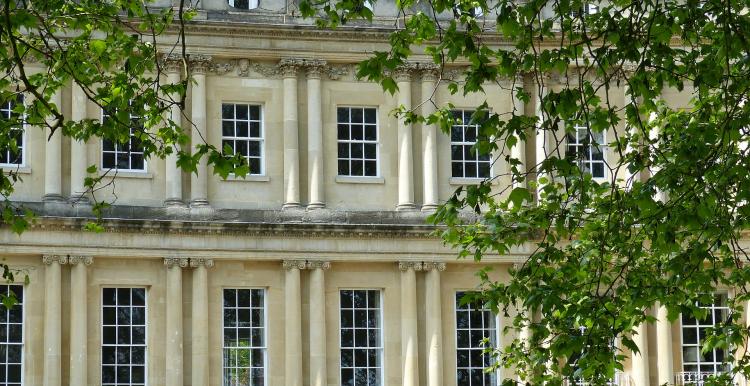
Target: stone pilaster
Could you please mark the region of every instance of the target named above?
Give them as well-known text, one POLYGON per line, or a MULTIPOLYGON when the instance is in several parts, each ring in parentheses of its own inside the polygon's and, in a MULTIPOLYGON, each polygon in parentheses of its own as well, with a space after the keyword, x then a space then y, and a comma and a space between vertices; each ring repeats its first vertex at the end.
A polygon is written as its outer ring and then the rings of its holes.
POLYGON ((647 386, 650 384, 649 367, 649 359, 648 345, 647 326, 645 322, 637 326, 635 333, 633 336, 633 340, 638 347, 640 353, 631 353, 632 373, 633 386, 647 386))
POLYGON ((302 374, 301 369, 302 357, 300 348, 302 347, 301 326, 301 300, 300 277, 300 270, 304 269, 308 266, 305 260, 284 260, 281 265, 285 270, 285 353, 285 386, 302 386, 302 374))
MULTIPOLYGON (((165 206, 183 206, 182 177, 181 172, 177 165, 177 151, 180 149, 178 144, 173 144, 173 152, 167 155, 165 160, 166 172, 165 206)), ((176 55, 168 55, 164 61, 164 71, 167 75, 167 84, 176 84, 180 83, 184 66, 183 57, 176 55)), ((182 116, 180 107, 177 100, 172 100, 169 113, 169 119, 180 126, 182 116)), ((170 96, 177 99, 179 96, 175 94, 170 96)))
MULTIPOLYGON (((70 201, 74 203, 84 203, 89 201, 85 195, 86 190, 85 181, 87 174, 88 161, 87 156, 86 142, 71 138, 70 143, 71 169, 70 167, 70 201)), ((77 83, 73 82, 71 88, 71 119, 74 121, 80 121, 87 118, 87 97, 83 90, 77 83)))
MULTIPOLYGON (((411 210, 415 209, 414 198, 413 164, 413 153, 412 146, 413 140, 412 125, 405 122, 405 120, 400 118, 397 125, 398 161, 398 199, 397 210, 411 210)), ((403 107, 408 111, 412 109, 411 94, 411 68, 405 67, 397 70, 393 75, 398 87, 398 104, 403 107)))
POLYGON ((322 108, 321 93, 321 74, 324 69, 325 63, 324 60, 307 66, 307 86, 308 110, 307 114, 308 118, 308 163, 309 185, 309 199, 307 209, 316 209, 325 207, 325 200, 324 193, 325 189, 324 174, 324 157, 323 134, 322 108))
POLYGON ((424 265, 420 262, 399 262, 399 268, 401 272, 401 320, 402 360, 402 386, 419 386, 419 381, 418 339, 417 318, 416 274, 416 271, 421 271, 424 265))
POLYGON ((71 282, 70 295, 73 300, 70 304, 70 372, 69 377, 71 385, 87 385, 87 370, 88 366, 87 347, 87 296, 88 292, 87 281, 87 267, 93 263, 93 258, 90 256, 68 256, 68 262, 71 266, 71 282))
POLYGON ((668 318, 668 313, 666 307, 657 304, 656 338, 657 348, 657 363, 658 385, 671 384, 674 382, 674 367, 672 351, 672 338, 671 323, 668 318))
POLYGON ((46 264, 44 282, 45 287, 44 320, 44 341, 43 386, 60 386, 62 381, 61 376, 61 272, 61 265, 67 264, 69 258, 64 255, 44 255, 41 260, 46 264))
POLYGON ((446 269, 446 264, 437 262, 428 262, 423 264, 423 268, 426 272, 425 288, 426 310, 427 369, 427 386, 443 386, 443 348, 441 294, 440 273, 446 269))
POLYGON ((167 332, 166 343, 166 369, 165 386, 183 386, 183 363, 184 359, 183 348, 183 340, 182 277, 182 269, 188 267, 189 260, 186 258, 165 258, 164 263, 166 270, 166 328, 167 332))
POLYGON ((326 338, 326 313, 325 270, 330 269, 330 263, 326 261, 307 261, 307 267, 310 271, 310 286, 309 295, 310 313, 309 317, 310 339, 310 386, 327 386, 327 370, 326 361, 327 357, 326 338))
POLYGON ((299 138, 298 119, 297 70, 302 65, 302 61, 298 59, 287 58, 280 61, 279 68, 281 70, 283 81, 283 115, 284 119, 283 128, 283 141, 284 151, 283 155, 284 187, 284 201, 283 208, 300 208, 299 169, 299 138))
MULTIPOLYGON (((63 201, 62 192, 62 136, 61 129, 56 130, 54 134, 50 138, 51 130, 46 127, 45 134, 46 143, 45 147, 44 192, 43 201, 63 201)), ((50 103, 55 105, 58 109, 62 109, 61 91, 57 90, 50 99, 50 103)), ((54 118, 51 118, 47 125, 54 125, 54 118)))
MULTIPOLYGON (((511 157, 521 162, 517 167, 519 174, 524 175, 526 174, 526 151, 525 142, 518 138, 518 142, 516 144, 511 150, 511 157)), ((514 88, 512 98, 512 104, 513 114, 517 116, 525 116, 525 103, 515 96, 515 88, 518 87, 523 88, 524 84, 524 80, 523 76, 518 76, 513 83, 514 88)), ((514 181, 514 187, 524 187, 526 183, 518 183, 514 181)))
MULTIPOLYGON (((191 139, 193 151, 197 151, 197 147, 207 141, 206 94, 206 73, 210 70, 212 63, 212 57, 203 55, 190 55, 189 60, 190 72, 192 75, 192 93, 191 112, 192 128, 191 139)), ((209 205, 208 196, 208 170, 206 157, 202 157, 197 166, 197 173, 191 173, 191 196, 190 205, 198 207, 209 205)))
MULTIPOLYGON (((434 211, 438 206, 439 201, 438 180, 438 175, 437 144, 438 132, 435 124, 422 123, 423 189, 423 200, 422 211, 434 211)), ((425 68, 422 72, 421 82, 422 114, 425 118, 436 111, 437 99, 436 87, 437 77, 437 69, 425 68)))
POLYGON ((192 361, 191 368, 193 385, 209 385, 209 356, 208 333, 209 329, 208 320, 208 278, 207 269, 214 266, 213 259, 191 258, 188 263, 193 269, 193 288, 192 295, 193 299, 192 310, 192 361))

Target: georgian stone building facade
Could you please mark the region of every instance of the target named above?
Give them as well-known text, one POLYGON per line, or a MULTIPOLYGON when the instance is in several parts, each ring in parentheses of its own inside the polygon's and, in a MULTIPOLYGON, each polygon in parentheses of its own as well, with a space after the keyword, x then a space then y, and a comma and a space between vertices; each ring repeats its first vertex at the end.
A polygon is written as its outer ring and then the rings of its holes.
MULTIPOLYGON (((0 288, 20 294, 21 306, 0 315, 0 374, 1 385, 323 386, 328 385, 476 386, 496 384, 499 377, 480 370, 487 362, 478 343, 484 336, 499 344, 514 337, 500 334, 508 320, 476 307, 459 305, 457 297, 476 286, 478 264, 456 260, 456 252, 445 247, 424 219, 458 187, 495 175, 498 191, 511 182, 504 176, 508 166, 470 153, 477 129, 469 124, 470 113, 486 98, 494 112, 521 111, 535 115, 535 102, 520 105, 503 86, 487 86, 487 95, 450 95, 433 66, 417 61, 395 74, 400 91, 391 97, 377 85, 355 80, 355 64, 376 50, 384 50, 396 16, 394 5, 378 1, 374 23, 322 32, 298 17, 293 4, 280 1, 205 0, 187 30, 192 82, 185 111, 174 110, 171 117, 192 128, 193 145, 203 139, 217 146, 228 145, 248 158, 252 173, 245 178, 219 179, 204 162, 196 175, 180 172, 174 159, 143 159, 135 143, 117 144, 96 140, 82 143, 55 135, 48 141, 43 130, 27 127, 23 134, 22 154, 4 154, 2 167, 18 169, 23 177, 13 198, 41 215, 31 229, 19 236, 0 228, 0 251, 8 264, 29 274, 30 282, 0 288), (422 101, 432 94, 437 104, 452 103, 463 123, 446 135, 431 125, 406 125, 389 114, 399 105, 417 107, 426 115, 434 107, 422 101), (114 203, 105 217, 103 234, 83 231, 92 214, 83 189, 88 164, 108 175, 96 198, 114 203)), ((699 334, 705 325, 688 319, 669 326, 659 311, 660 322, 639 331, 643 355, 630 358, 617 384, 651 385, 722 368, 720 353, 698 356, 699 334)), ((106 119, 105 115, 74 86, 56 96, 67 117, 106 119)), ((522 248, 507 256, 487 256, 481 266, 492 266, 492 276, 502 281, 511 265, 530 253, 522 248)), ((545 142, 541 137, 514 154, 532 164, 545 142)), ((180 81, 180 67, 167 56, 165 82, 180 81)), ((594 160, 587 166, 596 177, 599 169, 594 160)), ((442 75, 455 78, 461 72, 456 68, 442 75)), ((721 317, 721 301, 716 301, 716 316, 721 317)), ((169 6, 169 0, 159 0, 156 6, 169 6)))

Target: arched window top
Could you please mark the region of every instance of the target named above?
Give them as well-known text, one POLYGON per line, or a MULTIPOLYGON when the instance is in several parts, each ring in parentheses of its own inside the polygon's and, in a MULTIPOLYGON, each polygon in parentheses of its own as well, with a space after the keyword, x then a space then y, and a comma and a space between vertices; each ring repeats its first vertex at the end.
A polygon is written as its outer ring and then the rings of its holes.
POLYGON ((259 0, 228 0, 228 2, 229 6, 234 8, 237 9, 249 10, 258 8, 259 4, 259 0))

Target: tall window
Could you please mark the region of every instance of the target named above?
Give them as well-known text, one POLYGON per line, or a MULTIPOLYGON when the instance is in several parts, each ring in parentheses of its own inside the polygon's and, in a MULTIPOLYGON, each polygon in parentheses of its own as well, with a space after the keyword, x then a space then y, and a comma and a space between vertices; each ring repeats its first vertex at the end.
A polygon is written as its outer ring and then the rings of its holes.
POLYGON ((481 155, 475 151, 474 146, 476 145, 479 125, 472 123, 471 118, 475 111, 469 110, 453 110, 454 125, 451 128, 451 151, 452 177, 461 178, 486 178, 490 177, 490 155, 481 155))
POLYGON ((682 326, 682 355, 683 371, 687 373, 707 373, 711 374, 729 371, 729 364, 725 362, 726 354, 724 350, 718 349, 711 350, 704 353, 703 347, 708 330, 726 321, 729 316, 729 309, 727 305, 727 294, 715 294, 712 303, 698 303, 699 306, 707 311, 706 317, 702 319, 697 319, 690 315, 683 313, 681 318, 682 326))
POLYGON ((228 4, 232 7, 238 9, 244 9, 246 10, 258 8, 259 4, 259 0, 228 0, 228 4))
POLYGON ((460 304, 465 292, 457 292, 455 296, 456 311, 457 343, 456 347, 457 363, 456 377, 458 386, 489 386, 497 384, 496 376, 493 372, 487 373, 483 370, 492 364, 492 356, 483 353, 486 347, 482 342, 485 338, 491 347, 497 344, 497 338, 496 318, 490 310, 480 304, 460 304))
POLYGON ((146 288, 104 288, 102 300, 102 385, 127 386, 145 385, 146 373, 146 288))
POLYGON ((263 173, 263 166, 262 162, 263 154, 263 149, 262 110, 260 105, 223 103, 222 106, 222 149, 227 147, 231 148, 234 154, 239 154, 247 160, 249 166, 250 174, 259 175, 263 173))
POLYGON ((383 356, 381 317, 381 294, 379 290, 341 290, 340 295, 340 311, 341 335, 340 339, 341 355, 341 386, 378 386, 382 384, 382 354, 383 356))
POLYGON ((566 157, 575 160, 583 171, 590 173, 593 178, 605 178, 604 144, 605 136, 603 132, 598 133, 590 131, 587 126, 575 126, 573 132, 567 134, 567 138, 566 157))
POLYGON ((14 139, 16 148, 12 148, 9 146, 0 148, 0 165, 13 166, 19 166, 24 164, 24 152, 25 148, 24 137, 24 130, 21 124, 17 126, 11 121, 18 119, 18 114, 13 111, 15 107, 18 103, 22 103, 22 98, 15 100, 11 100, 0 103, 0 118, 5 124, 9 123, 14 125, 13 126, 10 131, 11 138, 8 138, 9 142, 14 139))
MULTIPOLYGON (((138 134, 144 131, 142 123, 139 116, 130 115, 130 124, 129 135, 126 141, 122 143, 115 142, 107 139, 102 139, 102 169, 116 169, 122 171, 145 171, 146 166, 144 158, 143 146, 138 138, 138 134)), ((106 111, 102 112, 102 120, 105 121, 112 118, 106 111)))
POLYGON ((265 294, 263 289, 224 289, 223 294, 224 303, 223 324, 223 386, 263 386, 265 379, 266 355, 265 322, 265 294))
POLYGON ((0 292, 6 296, 10 296, 11 292, 15 295, 17 302, 10 310, 0 304, 0 385, 5 386, 21 386, 22 382, 23 346, 23 320, 24 300, 23 287, 19 285, 0 285, 0 292))
POLYGON ((351 107, 339 107, 337 111, 338 163, 338 176, 359 176, 374 177, 378 175, 378 148, 377 110, 373 108, 351 107))

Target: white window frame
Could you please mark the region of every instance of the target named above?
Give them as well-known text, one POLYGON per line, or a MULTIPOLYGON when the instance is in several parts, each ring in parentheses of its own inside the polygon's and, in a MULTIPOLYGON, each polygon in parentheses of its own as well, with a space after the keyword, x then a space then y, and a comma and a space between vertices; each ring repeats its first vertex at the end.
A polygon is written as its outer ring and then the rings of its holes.
POLYGON ((597 147, 602 151, 602 160, 593 160, 593 133, 588 126, 582 125, 574 125, 573 127, 575 131, 573 134, 577 142, 571 143, 569 139, 570 134, 566 133, 565 156, 567 157, 572 146, 575 150, 576 158, 576 162, 579 168, 584 172, 589 174, 595 181, 603 181, 608 179, 607 154, 607 132, 606 130, 601 133, 602 137, 602 143, 597 143, 597 147), (587 147, 588 154, 586 159, 581 159, 577 147, 585 145, 578 139, 579 131, 585 131, 587 136, 589 137, 589 143, 587 147), (603 176, 594 176, 592 173, 594 164, 602 164, 603 176))
MULTIPOLYGON (((379 294, 379 307, 378 311, 380 336, 379 337, 379 346, 377 347, 380 366, 379 386, 385 386, 385 373, 386 369, 384 344, 385 340, 384 311, 384 291, 379 288, 339 288, 337 293, 338 297, 338 347, 338 359, 339 363, 338 370, 338 384, 343 386, 343 379, 340 372, 343 368, 341 361, 341 354, 343 349, 355 350, 359 347, 342 347, 342 333, 343 329, 342 324, 341 313, 342 309, 341 296, 341 291, 377 291, 379 294)), ((357 366, 347 367, 356 372, 357 366)), ((351 310, 357 310, 353 304, 351 310)), ((352 327, 353 331, 357 327, 352 327)), ((355 386, 361 386, 355 383, 355 386)), ((352 357, 352 361, 356 360, 352 357)), ((369 311, 369 308, 364 309, 369 311)), ((373 367, 365 367, 368 368, 375 368, 373 367)), ((354 323, 354 319, 351 321, 354 323)))
MULTIPOLYGON (((452 304, 453 302, 454 338, 454 346, 455 350, 454 353, 455 365, 454 374, 455 384, 458 385, 458 369, 469 369, 470 373, 472 369, 477 369, 472 367, 467 368, 463 367, 459 368, 458 363, 458 352, 459 348, 458 335, 459 330, 458 323, 458 301, 457 296, 459 293, 476 292, 476 289, 457 289, 453 291, 452 304)), ((491 310, 487 309, 494 317, 495 323, 494 334, 495 332, 495 342, 491 342, 494 348, 499 344, 500 332, 501 332, 500 319, 499 315, 491 313, 491 310)), ((489 385, 494 386, 499 386, 502 381, 499 370, 494 373, 494 381, 489 385)), ((460 329, 463 330, 468 330, 470 335, 472 328, 470 327, 467 329, 460 329)))
MULTIPOLYGON (((253 347, 252 344, 247 348, 250 350, 257 349, 261 349, 263 353, 263 373, 264 385, 268 385, 269 377, 268 336, 268 310, 267 306, 268 302, 268 290, 264 287, 222 287, 221 295, 222 293, 222 323, 221 332, 222 354, 222 386, 237 386, 235 385, 225 385, 224 372, 226 368, 224 365, 226 359, 225 354, 225 349, 239 348, 237 347, 225 347, 225 328, 227 328, 224 323, 224 313, 226 309, 224 305, 224 290, 261 290, 263 294, 263 347, 253 347)), ((251 314, 252 312, 252 299, 251 301, 251 314)), ((251 331, 251 343, 252 341, 252 329, 251 331)), ((252 372, 252 365, 249 370, 252 372)), ((234 309, 238 309, 238 307, 234 307, 234 309)), ((252 291, 250 297, 252 298, 252 291)))
MULTIPOLYGON (((144 381, 143 385, 149 385, 149 333, 148 329, 149 321, 149 299, 148 288, 145 286, 132 286, 104 285, 99 288, 100 303, 99 301, 100 330, 99 355, 100 353, 99 368, 99 385, 105 385, 102 378, 102 371, 105 365, 112 366, 112 364, 107 364, 103 363, 104 357, 103 348, 105 347, 104 338, 104 306, 104 289, 127 289, 131 290, 136 289, 143 289, 144 293, 144 348, 144 381)), ((107 344, 106 346, 122 347, 127 345, 113 344, 107 344)), ((141 345, 134 345, 131 343, 127 347, 135 347, 141 345)), ((132 377, 132 362, 130 362, 131 370, 131 379, 132 377)), ((131 303, 129 307, 132 307, 132 292, 131 293, 131 303)), ((119 323, 114 326, 119 327, 119 323)), ((121 385, 119 382, 114 384, 121 385)), ((118 306, 114 306, 116 310, 118 306)), ((130 325, 132 327, 132 320, 130 325)), ((112 307, 111 305, 106 307, 112 307)))
MULTIPOLYGON (((118 154, 127 153, 118 149, 119 143, 112 141, 115 148, 115 151, 104 151, 104 143, 105 139, 101 139, 100 144, 100 170, 113 170, 117 172, 140 173, 147 173, 148 169, 148 163, 143 150, 136 152, 131 151, 129 155, 129 164, 132 164, 132 159, 130 158, 130 154, 141 154, 143 157, 143 169, 121 168, 116 168, 118 154), (115 157, 115 167, 106 167, 104 164, 104 153, 113 153, 115 157)), ((131 142, 134 135, 132 125, 129 125, 129 132, 130 132, 128 141, 131 142)), ((101 122, 104 122, 104 120, 107 115, 102 108, 100 115, 101 122)), ((135 118, 141 118, 130 114, 129 116, 131 120, 135 118)), ((143 129, 145 132, 145 127, 143 129)))
MULTIPOLYGON (((0 346, 8 346, 12 345, 16 346, 20 346, 21 353, 20 364, 20 382, 16 383, 17 382, 7 383, 7 366, 10 364, 16 365, 20 363, 9 363, 7 359, 7 349, 6 352, 6 361, 0 364, 0 365, 5 367, 6 381, 0 381, 0 385, 4 386, 11 385, 25 385, 24 379, 25 361, 25 338, 26 330, 25 326, 26 318, 25 302, 27 298, 26 288, 23 285, 14 283, 11 283, 0 286, 0 290, 5 291, 9 290, 12 287, 20 287, 22 291, 22 300, 15 304, 14 307, 21 307, 21 342, 4 342, 0 343, 0 346)), ((6 321, 1 324, 6 326, 6 341, 9 337, 9 335, 7 327, 11 324, 19 324, 17 323, 11 323, 6 317, 6 321)), ((3 312, 9 313, 9 310, 5 309, 0 311, 3 312)))
MULTIPOLYGON (((21 160, 19 164, 13 163, 8 163, 0 162, 0 168, 8 168, 6 169, 25 167, 26 163, 28 143, 27 133, 25 119, 24 119, 21 127, 16 130, 21 130, 21 138, 22 146, 18 146, 21 152, 21 160)), ((7 103, 25 103, 25 99, 21 97, 21 100, 13 102, 11 101, 7 101, 0 106, 0 112, 9 112, 9 114, 12 114, 12 105, 10 109, 5 108, 7 103)), ((5 150, 9 160, 10 158, 10 149, 5 150)), ((0 117, 1 120, 6 118, 0 117)))
POLYGON ((451 125, 451 132, 449 133, 450 165, 450 174, 452 179, 464 179, 479 180, 490 179, 493 177, 492 164, 492 155, 488 154, 482 157, 475 149, 472 159, 466 159, 464 151, 465 147, 474 147, 477 142, 476 138, 479 136, 479 124, 470 124, 472 115, 477 111, 469 108, 459 108, 451 110, 452 114, 461 113, 461 122, 451 125), (476 136, 474 141, 466 141, 465 134, 465 128, 475 127, 476 131, 476 136), (476 177, 466 175, 466 167, 467 163, 475 163, 477 170, 476 177), (456 161, 453 157, 453 146, 460 146, 462 150, 462 159, 456 161), (460 127, 462 131, 462 141, 453 141, 453 128, 460 127), (453 163, 460 163, 461 167, 462 175, 458 176, 453 175, 453 163), (486 163, 488 170, 486 177, 480 176, 479 165, 486 163), (480 159, 487 156, 487 160, 480 159))
MULTIPOLYGON (((260 103, 248 102, 224 101, 221 104, 220 118, 221 146, 223 152, 223 140, 237 141, 239 140, 248 142, 248 146, 251 141, 259 142, 259 156, 260 168, 259 173, 248 172, 248 176, 266 176, 266 166, 265 157, 266 153, 265 144, 265 129, 264 104, 260 103), (250 137, 250 123, 257 121, 251 120, 248 112, 248 120, 238 120, 236 106, 246 106, 250 107, 257 106, 259 109, 259 137, 250 137), (248 122, 248 137, 240 137, 236 136, 236 122, 248 122), (225 121, 232 121, 235 125, 235 136, 224 136, 223 129, 223 125, 225 121), (230 105, 234 106, 234 119, 225 119, 223 116, 223 109, 224 105, 230 105)), ((249 168, 249 157, 243 156, 248 163, 249 168)), ((236 152, 236 146, 232 149, 236 152)))
POLYGON ((361 178, 365 179, 380 178, 381 174, 380 139, 381 135, 380 131, 379 112, 379 108, 375 106, 339 105, 334 110, 336 125, 336 175, 340 177, 350 178, 361 178), (361 140, 357 140, 351 139, 351 127, 353 123, 351 120, 351 113, 352 109, 363 109, 363 134, 361 140), (365 140, 364 115, 366 109, 371 109, 375 111, 375 128, 376 140, 365 140), (370 158, 366 158, 364 147, 367 144, 375 144, 375 159, 376 175, 366 175, 365 160, 373 160, 370 158), (363 144, 362 158, 351 158, 351 144, 363 144), (338 127, 341 123, 349 125, 349 139, 339 139, 338 134, 338 127), (363 161, 362 171, 363 175, 352 175, 351 160, 363 161), (339 158, 338 145, 343 143, 349 144, 349 156, 345 158, 339 158), (349 109, 349 122, 339 122, 338 115, 338 109, 349 109), (338 164, 342 160, 349 160, 349 174, 340 174, 338 164))
MULTIPOLYGON (((714 362, 702 362, 700 346, 701 348, 700 329, 712 326, 715 326, 714 313, 715 310, 726 310, 728 315, 730 310, 728 306, 717 307, 714 299, 709 307, 700 307, 711 311, 710 317, 714 323, 713 325, 702 324, 696 319, 696 324, 687 326, 683 325, 683 314, 680 315, 680 352, 682 368, 680 375, 691 374, 697 374, 700 380, 711 374, 720 374, 724 372, 717 371, 717 367, 724 365, 731 368, 731 362, 716 362, 716 352, 720 350, 714 350, 714 362), (697 330, 696 334, 697 343, 693 343, 685 344, 684 337, 684 328, 693 328, 697 330), (695 347, 697 350, 697 362, 686 362, 684 355, 684 347, 695 347), (709 365, 714 367, 714 372, 704 372, 700 370, 702 365, 709 365), (692 365, 697 366, 697 371, 685 371, 685 365, 692 365)), ((717 291, 711 296, 723 296, 728 303, 731 294, 725 291, 717 291)), ((726 359, 727 353, 724 353, 726 359)))
POLYGON ((259 0, 248 0, 248 7, 246 8, 240 8, 235 6, 235 1, 237 0, 227 0, 228 5, 234 9, 243 10, 248 10, 257 9, 259 6, 259 0))

